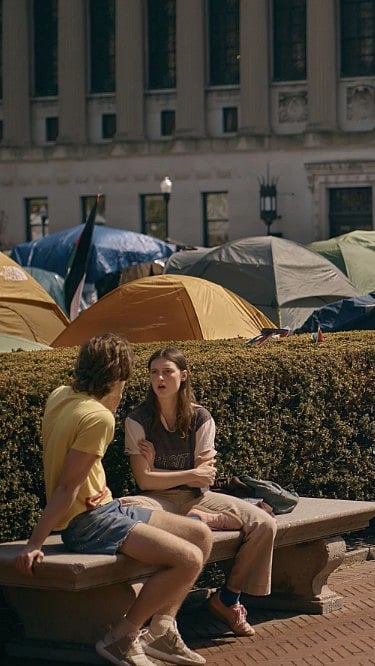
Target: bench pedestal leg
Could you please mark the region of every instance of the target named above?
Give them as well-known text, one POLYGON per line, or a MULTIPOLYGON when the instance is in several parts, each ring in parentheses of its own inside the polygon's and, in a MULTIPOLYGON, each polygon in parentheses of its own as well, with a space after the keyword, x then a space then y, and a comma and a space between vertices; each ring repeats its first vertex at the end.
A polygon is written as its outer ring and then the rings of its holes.
POLYGON ((9 655, 36 657, 43 659, 62 659, 68 661, 73 656, 80 663, 104 663, 101 659, 95 657, 94 645, 108 631, 108 626, 116 623, 129 608, 138 594, 140 585, 129 585, 120 583, 86 590, 70 591, 18 588, 14 587, 4 588, 4 596, 23 626, 23 630, 5 646, 9 655))
POLYGON ((270 596, 264 597, 259 597, 244 595, 244 603, 249 606, 254 607, 294 610, 315 614, 325 614, 339 609, 342 605, 343 599, 328 587, 327 581, 330 574, 340 566, 344 559, 346 546, 344 540, 338 536, 312 542, 276 548, 274 555, 272 578, 272 592, 270 596))

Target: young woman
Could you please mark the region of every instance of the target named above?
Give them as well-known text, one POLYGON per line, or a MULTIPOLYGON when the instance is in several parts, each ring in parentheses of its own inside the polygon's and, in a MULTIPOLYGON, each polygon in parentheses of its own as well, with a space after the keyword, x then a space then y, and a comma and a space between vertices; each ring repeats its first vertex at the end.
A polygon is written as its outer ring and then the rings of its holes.
POLYGON ((148 362, 150 385, 146 400, 125 419, 125 447, 140 495, 128 499, 147 507, 163 509, 172 513, 198 518, 214 529, 237 529, 242 526, 243 540, 225 586, 215 593, 209 600, 210 610, 228 625, 238 636, 251 636, 256 632, 247 621, 245 608, 240 602, 241 592, 262 596, 270 593, 270 587, 273 545, 276 529, 276 523, 267 506, 260 507, 234 497, 218 494, 209 490, 216 477, 215 423, 209 411, 195 402, 191 386, 189 370, 184 356, 175 346, 154 351, 148 362))

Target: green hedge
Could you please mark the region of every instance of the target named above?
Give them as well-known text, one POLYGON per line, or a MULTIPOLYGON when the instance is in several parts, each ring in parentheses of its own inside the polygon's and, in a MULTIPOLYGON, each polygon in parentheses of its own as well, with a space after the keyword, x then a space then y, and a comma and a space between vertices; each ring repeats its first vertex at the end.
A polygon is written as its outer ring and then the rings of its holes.
MULTIPOLYGON (((323 343, 313 343, 308 334, 272 341, 261 347, 250 347, 241 340, 182 342, 176 344, 186 353, 190 364, 197 401, 209 408, 216 420, 219 475, 246 472, 278 481, 283 486, 291 485, 302 495, 374 500, 375 474, 374 376, 375 333, 368 331, 326 334, 323 343)), ((1 442, 0 477, 1 497, 0 542, 27 537, 44 504, 44 496, 40 426, 45 401, 51 389, 70 380, 77 348, 32 352, 14 352, 0 355, 0 430, 1 442)), ((116 496, 133 491, 134 485, 123 450, 123 422, 126 415, 144 396, 147 385, 147 358, 160 344, 135 344, 136 368, 118 412, 115 439, 104 458, 109 485, 116 496)))

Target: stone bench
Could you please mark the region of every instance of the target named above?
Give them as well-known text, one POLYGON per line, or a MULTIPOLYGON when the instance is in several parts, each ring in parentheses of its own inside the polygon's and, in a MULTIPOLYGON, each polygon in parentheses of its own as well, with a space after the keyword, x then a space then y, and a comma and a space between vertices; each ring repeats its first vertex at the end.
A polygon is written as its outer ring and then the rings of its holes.
MULTIPOLYGON (((69 660, 76 660, 82 663, 103 663, 93 653, 93 643, 104 634, 108 624, 114 623, 134 599, 146 577, 154 570, 126 556, 84 555, 66 552, 58 535, 48 537, 44 547, 45 557, 43 562, 35 566, 35 573, 30 577, 22 574, 15 568, 14 557, 25 543, 20 541, 0 544, 0 581, 6 600, 16 613, 23 626, 23 635, 7 645, 8 654, 61 660, 69 652, 69 660)), ((293 610, 321 614, 340 609, 343 599, 328 588, 327 578, 343 561, 345 554, 345 543, 341 535, 364 529, 375 515, 375 502, 369 502, 308 498, 301 498, 293 513, 277 516, 278 527, 275 545, 271 595, 266 597, 244 597, 246 605, 251 606, 293 610)), ((214 532, 214 543, 209 562, 223 562, 223 568, 231 562, 241 540, 241 532, 214 532)))

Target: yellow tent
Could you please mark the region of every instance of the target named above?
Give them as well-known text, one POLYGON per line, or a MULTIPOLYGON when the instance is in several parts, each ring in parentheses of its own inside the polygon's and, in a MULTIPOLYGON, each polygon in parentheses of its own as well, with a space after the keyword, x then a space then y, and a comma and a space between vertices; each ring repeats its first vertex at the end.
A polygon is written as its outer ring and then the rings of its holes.
POLYGON ((81 313, 52 343, 53 347, 78 345, 92 336, 108 331, 122 335, 132 342, 143 342, 196 339, 224 339, 238 337, 250 338, 258 335, 263 327, 275 328, 268 318, 249 303, 221 286, 200 278, 183 275, 179 276, 166 274, 138 279, 122 285, 109 293, 89 308, 81 313))
POLYGON ((45 290, 33 277, 18 264, 0 251, 0 332, 21 337, 44 344, 49 345, 68 325, 69 321, 50 295, 45 290))

